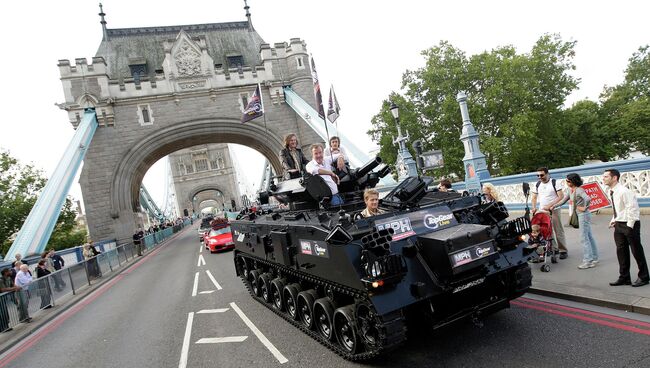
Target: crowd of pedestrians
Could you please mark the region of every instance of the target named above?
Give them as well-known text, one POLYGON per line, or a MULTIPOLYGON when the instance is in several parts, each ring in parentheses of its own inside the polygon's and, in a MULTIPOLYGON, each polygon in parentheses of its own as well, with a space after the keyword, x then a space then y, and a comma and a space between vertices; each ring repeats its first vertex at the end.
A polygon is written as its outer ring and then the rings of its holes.
MULTIPOLYGON (((561 206, 570 201, 570 215, 575 213, 576 221, 570 221, 571 225, 579 230, 582 249, 582 260, 576 267, 581 270, 592 268, 599 264, 599 246, 592 232, 592 215, 590 209, 591 197, 582 187, 584 182, 578 173, 571 173, 561 182, 551 177, 547 168, 542 167, 537 170, 538 180, 532 190, 532 211, 533 215, 539 212, 548 214, 551 218, 553 233, 550 239, 540 239, 540 229, 537 224, 529 238, 529 244, 534 245, 544 244, 544 241, 551 241, 554 253, 561 259, 569 258, 561 212, 561 206)), ((620 183, 621 173, 615 169, 604 170, 602 178, 611 206, 613 214, 608 226, 613 229, 613 236, 610 242, 615 247, 619 266, 619 274, 617 279, 608 285, 615 286, 628 285, 638 287, 650 284, 650 276, 640 234, 640 211, 636 194, 620 183), (630 273, 631 261, 630 252, 635 259, 638 269, 637 279, 633 281, 630 273)), ((483 194, 487 201, 498 200, 498 194, 493 184, 483 183, 483 194)))

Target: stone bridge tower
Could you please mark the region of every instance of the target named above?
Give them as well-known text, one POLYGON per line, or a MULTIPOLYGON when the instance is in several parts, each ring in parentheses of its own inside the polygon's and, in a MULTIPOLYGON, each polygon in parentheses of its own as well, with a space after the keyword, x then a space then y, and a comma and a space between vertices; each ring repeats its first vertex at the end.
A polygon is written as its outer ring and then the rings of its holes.
POLYGON ((207 144, 177 151, 169 156, 169 160, 178 207, 182 213, 185 208, 190 213, 197 213, 207 206, 201 203, 212 201, 219 210, 230 209, 233 202, 237 208, 241 203, 236 173, 227 144, 207 144))
POLYGON ((253 27, 249 17, 247 21, 190 25, 113 29, 108 28, 101 12, 103 38, 91 63, 77 58, 73 64, 63 59, 58 62, 65 99, 59 106, 66 111, 73 126, 77 125, 85 107, 94 107, 100 124, 88 149, 80 179, 90 233, 94 240, 113 239, 128 241, 136 228, 137 213, 139 209, 139 191, 145 172, 159 159, 181 149, 212 143, 236 143, 255 149, 268 159, 276 172, 282 172, 278 154, 283 146, 283 137, 290 132, 296 133, 304 150, 311 144, 323 140, 285 102, 282 87, 288 85, 300 96, 314 107, 313 89, 306 45, 301 39, 293 38, 288 42, 267 44, 253 27), (262 117, 241 125, 240 120, 245 105, 258 83, 261 84, 266 116, 266 127, 262 117))

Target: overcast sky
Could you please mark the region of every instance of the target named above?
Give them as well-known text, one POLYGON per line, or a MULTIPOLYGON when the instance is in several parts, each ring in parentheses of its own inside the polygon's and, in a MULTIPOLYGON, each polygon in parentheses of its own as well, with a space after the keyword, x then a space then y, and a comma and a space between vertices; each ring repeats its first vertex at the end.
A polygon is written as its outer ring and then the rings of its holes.
MULTIPOLYGON (((250 0, 253 25, 267 43, 283 42, 295 37, 303 39, 315 59, 325 95, 333 82, 342 109, 338 127, 354 138, 363 149, 370 150, 374 145, 365 133, 370 128, 370 120, 390 92, 399 90, 402 72, 424 65, 420 52, 446 39, 469 55, 511 43, 521 52, 528 52, 535 41, 544 33, 560 33, 565 40, 577 40, 575 75, 581 79, 580 89, 570 97, 569 103, 585 98, 596 99, 604 86, 620 84, 629 57, 641 46, 649 43, 648 18, 650 3, 646 1, 455 1, 372 1, 250 0)), ((3 51, 0 66, 3 76, 0 146, 25 163, 31 162, 50 175, 74 133, 65 113, 53 104, 64 101, 57 65, 58 59, 92 58, 101 40, 97 1, 58 0, 54 1, 3 1, 0 7, 0 27, 3 51)), ((104 0, 103 4, 109 28, 140 27, 224 22, 245 20, 242 0, 187 0, 175 2, 144 0, 104 0)), ((159 180, 165 170, 155 166, 156 173, 147 175, 144 182, 156 200, 161 199, 163 190, 159 180)), ((80 198, 80 190, 76 182, 71 194, 80 198)), ((258 177, 248 177, 249 182, 257 182, 258 177)))

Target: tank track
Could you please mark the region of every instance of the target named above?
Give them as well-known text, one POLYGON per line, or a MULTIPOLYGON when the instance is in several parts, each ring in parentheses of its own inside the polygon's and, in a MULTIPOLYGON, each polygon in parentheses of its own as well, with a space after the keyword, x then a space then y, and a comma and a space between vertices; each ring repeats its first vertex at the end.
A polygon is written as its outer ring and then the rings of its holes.
MULTIPOLYGON (((385 315, 379 315, 364 292, 311 275, 305 274, 294 269, 258 258, 245 253, 237 253, 235 257, 235 266, 244 284, 253 298, 309 336, 347 360, 354 361, 361 361, 368 360, 397 347, 406 340, 406 325, 404 317, 401 311, 392 312, 385 315), (237 257, 242 257, 252 262, 275 269, 279 275, 290 275, 301 280, 317 285, 354 298, 355 304, 364 303, 371 308, 379 320, 378 328, 380 340, 375 349, 353 354, 345 350, 336 343, 328 340, 321 335, 317 331, 306 328, 299 320, 293 320, 286 311, 281 311, 274 307, 272 303, 267 303, 262 297, 258 297, 253 291, 250 282, 246 278, 237 257)), ((368 346, 359 341, 360 346, 368 346)))

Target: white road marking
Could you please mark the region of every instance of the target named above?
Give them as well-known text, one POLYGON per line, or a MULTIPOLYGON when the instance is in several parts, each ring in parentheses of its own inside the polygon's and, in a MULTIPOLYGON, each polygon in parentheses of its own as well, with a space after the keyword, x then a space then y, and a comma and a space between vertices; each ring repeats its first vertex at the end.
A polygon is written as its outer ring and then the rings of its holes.
POLYGON ((200 246, 200 253, 202 253, 204 248, 204 246, 202 243, 200 246))
POLYGON ((208 276, 213 283, 217 289, 218 290, 222 290, 222 288, 218 282, 216 280, 209 270, 206 270, 206 272, 208 276))
POLYGON ((207 291, 202 291, 198 293, 200 294, 210 294, 214 292, 216 290, 209 290, 207 291))
POLYGON ((233 337, 211 338, 203 338, 197 341, 196 340, 196 344, 206 344, 219 343, 238 342, 242 342, 246 340, 248 336, 231 336, 233 337))
POLYGON ((229 310, 229 308, 222 308, 218 309, 211 309, 198 311, 197 314, 206 314, 217 313, 221 313, 225 312, 229 310))
POLYGON ((187 323, 182 348, 181 355, 179 363, 179 368, 187 368, 188 353, 190 344, 190 339, 193 320, 194 312, 190 312, 188 315, 187 323))
POLYGON ((203 266, 201 265, 206 265, 205 259, 204 258, 202 254, 200 254, 198 259, 197 266, 198 267, 203 266))
POLYGON ((193 297, 197 295, 198 285, 199 272, 196 272, 195 275, 194 279, 192 295, 193 297))
POLYGON ((231 307, 251 330, 256 336, 274 356, 281 364, 288 362, 288 359, 282 355, 278 349, 266 338, 262 332, 258 330, 254 324, 248 318, 234 302, 230 302, 231 307))

